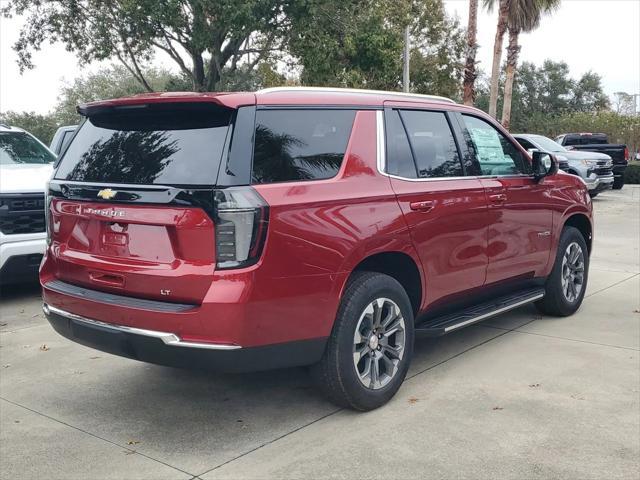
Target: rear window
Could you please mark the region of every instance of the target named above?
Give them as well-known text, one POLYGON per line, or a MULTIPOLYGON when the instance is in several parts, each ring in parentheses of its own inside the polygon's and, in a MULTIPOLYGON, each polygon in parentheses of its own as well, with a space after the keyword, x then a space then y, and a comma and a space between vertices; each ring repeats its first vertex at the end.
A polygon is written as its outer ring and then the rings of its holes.
POLYGON ((214 185, 224 148, 231 115, 229 110, 202 104, 166 104, 139 108, 121 108, 92 116, 84 122, 63 156, 54 178, 65 180, 105 183, 187 185, 214 185))
POLYGON ((300 110, 273 110, 259 110, 256 114, 256 126, 252 178, 253 184, 327 179, 335 176, 340 169, 355 116, 355 110, 324 110, 316 109, 300 110))
POLYGON ((588 135, 566 135, 563 144, 566 145, 578 145, 601 144, 608 144, 607 136, 603 134, 590 134, 588 135))
POLYGON ((21 164, 45 164, 54 162, 56 158, 48 149, 28 134, 21 132, 8 132, 6 133, 0 133, 0 164, 4 165, 21 164))

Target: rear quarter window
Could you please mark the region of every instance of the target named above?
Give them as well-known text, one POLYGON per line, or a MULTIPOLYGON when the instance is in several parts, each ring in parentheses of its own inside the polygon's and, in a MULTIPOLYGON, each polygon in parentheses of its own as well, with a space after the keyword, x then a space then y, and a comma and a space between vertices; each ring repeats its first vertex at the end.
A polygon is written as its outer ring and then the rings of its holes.
POLYGON ((355 110, 289 109, 272 109, 256 111, 256 123, 252 179, 254 184, 328 179, 335 176, 341 167, 355 116, 355 110))

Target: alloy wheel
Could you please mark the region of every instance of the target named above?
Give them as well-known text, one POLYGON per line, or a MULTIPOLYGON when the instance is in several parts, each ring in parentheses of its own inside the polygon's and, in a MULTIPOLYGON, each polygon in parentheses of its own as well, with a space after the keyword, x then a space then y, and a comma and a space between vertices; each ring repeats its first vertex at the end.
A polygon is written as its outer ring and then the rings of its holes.
POLYGON ((354 333, 353 346, 353 363, 359 379, 365 387, 375 390, 385 387, 394 377, 398 371, 399 365, 404 355, 406 339, 405 330, 405 321, 399 307, 394 301, 387 298, 377 298, 366 307, 360 317, 354 333))
POLYGON ((571 303, 575 302, 579 297, 584 285, 585 266, 583 250, 577 242, 572 242, 567 247, 564 254, 562 262, 562 274, 561 281, 563 294, 566 300, 571 303))

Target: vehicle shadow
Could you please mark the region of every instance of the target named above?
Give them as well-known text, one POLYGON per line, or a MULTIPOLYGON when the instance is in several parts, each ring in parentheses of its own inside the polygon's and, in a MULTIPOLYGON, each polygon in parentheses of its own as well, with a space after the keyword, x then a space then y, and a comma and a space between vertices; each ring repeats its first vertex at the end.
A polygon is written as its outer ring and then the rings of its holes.
MULTIPOLYGON (((3 348, 3 358, 13 365, 2 373, 2 388, 9 400, 106 439, 126 449, 136 450, 197 475, 262 445, 338 412, 345 417, 345 429, 359 413, 344 411, 327 401, 315 387, 305 367, 243 374, 221 374, 156 366, 109 355, 69 342, 44 329, 20 331, 12 336, 14 344, 3 348), (37 349, 45 340, 50 348, 45 352, 37 349), (26 342, 34 346, 32 350, 24 349, 26 342)), ((525 307, 483 326, 474 326, 437 339, 417 338, 414 359, 404 386, 392 401, 409 404, 409 382, 429 381, 430 370, 532 319, 532 310, 525 307)), ((20 298, 19 290, 13 298, 20 298)))
MULTIPOLYGON (((20 392, 28 404, 65 422, 167 462, 194 474, 199 474, 263 444, 341 410, 326 400, 315 387, 305 367, 243 374, 220 374, 155 366, 119 358, 70 344, 61 351, 54 371, 40 379, 31 379, 28 391, 20 392), (127 446, 128 441, 141 442, 132 447, 127 446)), ((501 335, 516 325, 530 321, 531 312, 523 308, 495 327, 472 327, 438 339, 417 339, 415 356, 407 381, 452 358, 491 339, 501 335)), ((407 389, 401 389, 392 402, 408 402, 407 389)), ((354 413, 345 410, 347 421, 354 413)))

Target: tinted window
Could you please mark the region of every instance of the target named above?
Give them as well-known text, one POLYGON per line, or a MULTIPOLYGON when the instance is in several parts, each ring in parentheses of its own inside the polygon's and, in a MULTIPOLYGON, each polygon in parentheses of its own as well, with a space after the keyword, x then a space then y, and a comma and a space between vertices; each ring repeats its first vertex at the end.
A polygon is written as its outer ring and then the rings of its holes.
POLYGON ((57 179, 105 183, 189 185, 214 185, 223 151, 230 118, 229 111, 198 104, 191 106, 186 104, 181 106, 165 106, 139 112, 134 110, 95 116, 84 122, 65 153, 56 174, 57 179))
POLYGON ((525 139, 521 138, 516 138, 516 139, 521 146, 526 149, 535 149, 538 147, 535 147, 532 143, 525 139))
POLYGON ((345 110, 261 110, 256 113, 256 129, 252 178, 254 183, 266 183, 326 179, 336 175, 341 165, 355 116, 355 111, 345 110))
POLYGON ((602 134, 571 134, 564 137, 563 145, 577 145, 600 144, 608 144, 606 135, 602 134))
POLYGON ((462 176, 463 172, 456 145, 447 120, 443 112, 432 112, 412 110, 406 110, 401 112, 402 119, 408 135, 415 159, 419 178, 462 176))
POLYGON ((407 178, 417 178, 417 173, 410 146, 408 140, 406 132, 399 114, 396 110, 392 110, 388 115, 386 124, 387 130, 387 156, 388 171, 387 173, 407 178))
POLYGON ((60 153, 64 152, 71 140, 75 131, 75 130, 71 131, 68 131, 64 132, 61 143, 60 147, 59 152, 60 153))
POLYGON ((533 137, 541 149, 550 152, 563 152, 567 151, 565 148, 555 141, 543 136, 537 135, 533 137))
POLYGON ((55 157, 49 150, 28 134, 21 132, 10 132, 6 133, 0 133, 0 164, 4 165, 15 164, 43 164, 55 162, 55 157))
POLYGON ((480 165, 481 175, 509 175, 530 173, 531 170, 529 162, 525 159, 523 154, 499 131, 487 122, 476 117, 466 115, 462 115, 471 139, 472 146, 475 151, 476 157, 480 165))

